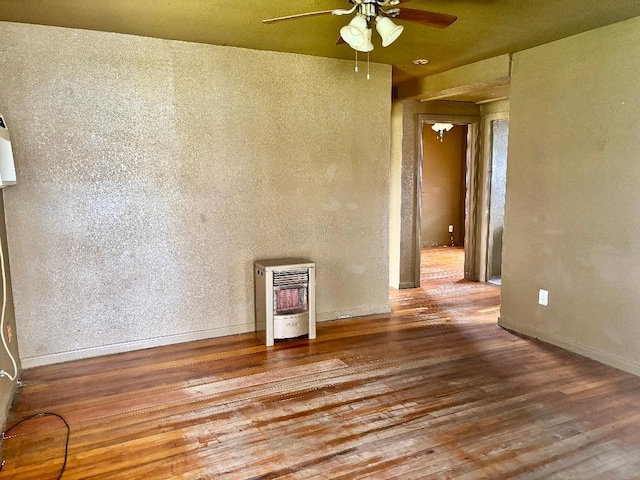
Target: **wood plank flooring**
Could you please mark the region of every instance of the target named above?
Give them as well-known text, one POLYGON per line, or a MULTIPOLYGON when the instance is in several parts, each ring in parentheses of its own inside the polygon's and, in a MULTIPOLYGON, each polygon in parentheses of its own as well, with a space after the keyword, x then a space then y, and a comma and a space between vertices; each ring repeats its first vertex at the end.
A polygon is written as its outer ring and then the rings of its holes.
MULTIPOLYGON (((16 396, 8 425, 41 411, 61 414, 70 425, 68 461, 63 479, 494 479, 640 479, 640 379, 540 342, 516 336, 497 327, 500 287, 462 281, 462 250, 458 248, 424 249, 422 289, 391 291, 392 314, 320 323, 316 340, 297 339, 279 343, 267 350, 252 333, 31 369, 22 375, 24 385, 16 396)), ((4 437, 3 455, 6 462, 0 478, 57 479, 64 457, 66 429, 59 417, 45 416, 25 422, 4 437)))

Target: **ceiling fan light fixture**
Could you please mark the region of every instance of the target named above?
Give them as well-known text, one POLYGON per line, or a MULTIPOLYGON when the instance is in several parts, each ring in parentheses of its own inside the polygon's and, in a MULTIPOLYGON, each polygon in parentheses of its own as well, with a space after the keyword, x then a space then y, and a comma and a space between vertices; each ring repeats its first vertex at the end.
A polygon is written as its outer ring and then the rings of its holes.
POLYGON ((372 36, 372 30, 369 28, 365 30, 364 37, 364 42, 360 45, 356 47, 352 47, 357 51, 362 52, 371 52, 374 48, 374 46, 371 40, 372 36))
POLYGON ((375 48, 371 42, 373 23, 376 22, 376 29, 381 37, 383 47, 389 46, 402 34, 404 27, 395 24, 391 19, 398 17, 402 20, 418 23, 422 25, 440 28, 444 28, 456 21, 457 17, 453 15, 407 8, 388 8, 398 6, 410 0, 347 0, 352 8, 315 11, 290 15, 262 20, 267 24, 288 20, 325 15, 349 15, 355 12, 354 18, 346 25, 340 29, 340 37, 336 43, 338 45, 345 43, 356 51, 356 64, 355 71, 358 71, 357 60, 358 52, 367 52, 367 79, 369 79, 369 53, 375 48))
POLYGON ((394 42, 400 35, 404 31, 404 26, 396 25, 392 20, 385 16, 379 15, 376 19, 376 29, 382 39, 382 46, 384 47, 388 46, 394 42))
POLYGON ((453 124, 449 123, 435 123, 432 127, 433 130, 437 132, 438 131, 443 131, 441 130, 447 131, 447 132, 453 128, 453 124))
POLYGON ((454 125, 450 123, 436 123, 431 127, 433 131, 437 133, 437 138, 441 143, 443 140, 444 133, 450 131, 453 127, 454 125))
POLYGON ((367 29, 368 31, 366 17, 357 14, 349 23, 349 24, 341 28, 340 33, 341 38, 354 49, 361 46, 365 43, 365 37, 367 29))

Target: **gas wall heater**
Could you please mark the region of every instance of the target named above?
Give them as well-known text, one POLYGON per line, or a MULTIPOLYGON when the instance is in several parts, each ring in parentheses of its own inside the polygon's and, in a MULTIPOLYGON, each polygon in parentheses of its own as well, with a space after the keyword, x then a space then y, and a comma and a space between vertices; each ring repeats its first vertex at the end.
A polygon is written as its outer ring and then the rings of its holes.
POLYGON ((16 175, 10 137, 8 128, 3 116, 0 113, 0 188, 5 187, 3 186, 16 184, 16 175))
POLYGON ((263 260, 255 262, 255 292, 256 326, 257 336, 268 346, 273 346, 276 339, 285 339, 308 335, 308 339, 314 339, 316 335, 315 292, 315 264, 306 259, 279 259, 277 260, 263 260))

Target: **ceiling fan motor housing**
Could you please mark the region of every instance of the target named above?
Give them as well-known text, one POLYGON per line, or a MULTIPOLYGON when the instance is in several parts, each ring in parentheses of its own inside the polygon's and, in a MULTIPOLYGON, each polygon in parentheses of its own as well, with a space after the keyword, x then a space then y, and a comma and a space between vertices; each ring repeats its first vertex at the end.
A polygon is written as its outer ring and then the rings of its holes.
POLYGON ((359 9, 360 14, 366 17, 369 23, 378 15, 379 4, 377 0, 364 0, 359 9))

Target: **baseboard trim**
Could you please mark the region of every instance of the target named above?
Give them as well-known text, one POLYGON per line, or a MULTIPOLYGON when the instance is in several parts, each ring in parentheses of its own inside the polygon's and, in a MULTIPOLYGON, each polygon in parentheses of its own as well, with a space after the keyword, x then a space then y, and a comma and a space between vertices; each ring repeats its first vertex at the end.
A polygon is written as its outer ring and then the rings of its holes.
MULTIPOLYGON (((120 343, 45 355, 21 358, 22 369, 25 369, 94 357, 175 344, 208 339, 251 332, 255 332, 255 322, 242 324, 175 335, 171 335, 141 340, 120 343)), ((362 307, 337 311, 317 313, 317 322, 371 315, 391 313, 390 304, 386 304, 362 307)))
POLYGON ((512 321, 501 316, 498 321, 498 325, 507 330, 540 340, 594 360, 604 364, 635 375, 640 377, 640 365, 623 359, 604 352, 554 335, 521 323, 512 321))
POLYGON ((251 323, 217 328, 182 334, 172 335, 95 347, 39 356, 21 358, 22 368, 24 369, 82 359, 150 348, 213 338, 251 332, 255 331, 255 323, 251 323))
POLYGON ((399 289, 406 289, 419 288, 419 286, 417 286, 415 282, 401 282, 399 285, 399 289))
POLYGON ((364 316, 380 314, 386 314, 391 312, 390 304, 377 305, 336 311, 317 313, 316 320, 319 322, 350 318, 364 316))

